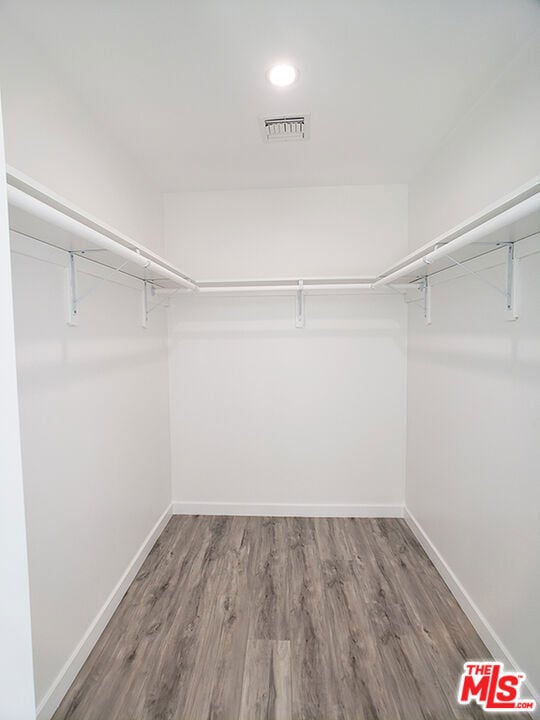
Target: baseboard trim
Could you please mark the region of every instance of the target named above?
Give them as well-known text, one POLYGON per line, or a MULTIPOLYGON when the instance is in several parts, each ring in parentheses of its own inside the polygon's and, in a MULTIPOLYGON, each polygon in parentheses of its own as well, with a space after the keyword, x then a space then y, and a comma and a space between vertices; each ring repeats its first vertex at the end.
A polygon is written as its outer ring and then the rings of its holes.
POLYGON ((172 505, 168 506, 149 533, 139 548, 125 571, 103 605, 74 651, 61 670, 42 700, 38 704, 36 712, 38 720, 50 720, 90 653, 150 551, 172 514, 172 505))
MULTIPOLYGON (((420 524, 405 506, 404 511, 404 517, 411 530, 440 574, 463 611, 494 658, 502 662, 508 667, 526 671, 526 668, 521 668, 510 653, 492 627, 469 595, 460 581, 420 524)), ((524 697, 530 697, 536 700, 537 706, 540 706, 540 696, 536 689, 527 681, 526 685, 527 691, 520 694, 524 697)), ((532 717, 539 717, 533 713, 532 717)))
POLYGON ((231 503, 195 502, 173 501, 173 513, 180 515, 184 514, 195 515, 241 515, 285 517, 289 516, 306 517, 384 517, 403 518, 404 506, 386 504, 376 505, 354 504, 350 505, 328 504, 302 504, 268 503, 231 503))

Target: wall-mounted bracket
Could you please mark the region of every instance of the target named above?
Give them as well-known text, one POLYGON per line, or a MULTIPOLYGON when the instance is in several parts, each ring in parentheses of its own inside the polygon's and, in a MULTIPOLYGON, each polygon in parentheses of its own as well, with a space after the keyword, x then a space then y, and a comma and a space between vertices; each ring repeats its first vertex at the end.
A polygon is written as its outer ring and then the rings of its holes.
POLYGON ((180 290, 180 288, 176 288, 172 290, 158 288, 149 281, 145 281, 146 292, 144 287, 143 290, 143 327, 147 327, 149 314, 159 307, 169 308, 171 304, 170 301, 180 290), (158 295, 163 295, 162 299, 150 306, 150 297, 154 297, 158 295))
POLYGON ((150 286, 147 280, 143 281, 143 285, 141 293, 141 313, 141 321, 142 327, 146 329, 148 326, 149 304, 149 298, 150 286))
POLYGON ((303 282, 301 279, 298 284, 298 288, 296 292, 296 315, 295 324, 296 328, 304 328, 305 324, 305 314, 303 282))
POLYGON ((103 284, 106 280, 110 280, 116 273, 122 270, 124 266, 130 261, 125 261, 118 267, 112 269, 112 273, 99 279, 92 287, 79 296, 78 290, 77 271, 75 258, 81 255, 81 251, 69 251, 69 261, 66 270, 66 292, 67 314, 67 324, 73 326, 78 325, 78 320, 80 312, 80 303, 90 295, 103 284))
POLYGON ((79 302, 77 284, 77 271, 75 261, 75 255, 73 252, 69 252, 69 261, 66 270, 66 321, 68 325, 73 326, 78 325, 79 309, 79 302))
POLYGON ((421 282, 419 288, 423 294, 423 311, 425 323, 427 325, 432 325, 431 310, 431 285, 429 281, 429 277, 425 276, 421 282))
POLYGON ((518 319, 517 294, 518 272, 518 260, 515 256, 515 243, 510 243, 507 248, 506 267, 506 305, 507 319, 513 321, 518 319))
POLYGON ((506 246, 506 286, 504 290, 494 283, 488 280, 479 273, 467 267, 464 262, 459 261, 447 254, 446 257, 456 265, 462 268, 469 274, 473 276, 505 297, 506 311, 508 320, 518 320, 517 303, 517 275, 518 261, 515 255, 515 244, 511 242, 509 243, 500 243, 501 247, 506 246))

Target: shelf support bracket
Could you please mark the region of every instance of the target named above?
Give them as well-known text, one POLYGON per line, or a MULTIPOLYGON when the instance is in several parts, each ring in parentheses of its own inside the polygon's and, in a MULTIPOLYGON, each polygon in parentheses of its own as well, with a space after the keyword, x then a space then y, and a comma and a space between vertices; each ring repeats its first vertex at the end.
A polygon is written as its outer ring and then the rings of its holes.
POLYGON ((519 316, 517 304, 518 265, 518 260, 515 256, 515 243, 510 243, 507 248, 506 267, 506 308, 508 320, 513 321, 517 320, 519 316))
POLYGON ((68 325, 73 326, 78 325, 79 311, 79 302, 77 284, 77 270, 75 262, 75 253, 69 251, 69 261, 66 270, 66 321, 68 325))
POLYGON ((425 276, 422 281, 419 288, 423 294, 423 311, 425 323, 427 325, 432 325, 431 306, 431 285, 429 281, 429 277, 425 276))
MULTIPOLYGON (((179 292, 181 288, 176 288, 163 296, 162 299, 150 306, 148 295, 148 293, 146 297, 147 307, 146 317, 148 317, 153 311, 159 307, 168 308, 171 306, 171 299, 175 297, 179 292)), ((149 290, 149 294, 152 298, 158 294, 156 286, 150 285, 149 290)))
POLYGON ((109 280, 126 265, 129 261, 123 262, 119 267, 113 268, 111 273, 101 278, 88 290, 81 295, 78 292, 78 283, 76 263, 76 257, 81 257, 80 251, 68 251, 69 261, 66 270, 66 292, 67 314, 67 324, 71 326, 77 326, 80 312, 80 302, 90 295, 106 281, 109 280))
POLYGON ((150 287, 148 282, 144 279, 141 294, 141 299, 142 303, 141 310, 142 311, 141 320, 142 327, 145 329, 148 327, 149 305, 149 297, 150 287))
POLYGON ((298 288, 296 294, 296 317, 295 324, 296 328, 305 328, 305 313, 303 283, 301 279, 298 284, 298 288))
POLYGON ((480 273, 468 268, 465 263, 457 260, 449 255, 445 256, 457 266, 463 268, 466 272, 505 297, 507 319, 511 321, 517 320, 519 316, 517 308, 517 282, 518 260, 515 256, 515 242, 500 244, 506 246, 506 287, 504 290, 480 275, 480 273))

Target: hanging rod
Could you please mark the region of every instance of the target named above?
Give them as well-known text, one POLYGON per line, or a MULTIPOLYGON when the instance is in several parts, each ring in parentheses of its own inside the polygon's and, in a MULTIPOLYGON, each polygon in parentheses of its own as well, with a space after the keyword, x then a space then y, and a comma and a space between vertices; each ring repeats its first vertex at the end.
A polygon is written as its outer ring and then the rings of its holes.
MULTIPOLYGON (((296 294, 300 280, 272 281, 264 280, 242 281, 235 283, 198 283, 175 269, 170 268, 148 256, 147 251, 123 237, 124 242, 129 242, 135 249, 111 237, 111 231, 100 232, 99 226, 95 221, 91 221, 92 227, 79 219, 83 215, 78 211, 73 212, 62 199, 54 197, 11 168, 8 174, 8 202, 14 207, 68 232, 95 245, 98 249, 110 251, 119 257, 161 277, 168 278, 185 289, 208 294, 289 292, 296 294)), ((365 280, 352 280, 332 278, 304 282, 303 290, 336 292, 343 291, 369 291, 372 287, 375 277, 365 280)), ((84 257, 90 250, 68 251, 84 257)), ((158 290, 165 295, 166 288, 158 290)))
MULTIPOLYGON (((146 282, 155 288, 158 287, 153 284, 161 278, 141 278, 139 274, 125 269, 124 264, 119 267, 115 267, 93 256, 86 251, 72 251, 54 244, 36 236, 10 226, 10 232, 41 244, 65 254, 72 255, 82 259, 86 262, 93 264, 104 270, 113 270, 115 275, 117 274, 132 278, 140 282, 146 282)), ((186 288, 171 289, 171 293, 181 289, 185 293, 191 292, 186 288)), ((13 249, 12 252, 23 254, 27 254, 13 249)), ((99 275, 97 277, 103 277, 99 275)))
POLYGON ((91 227, 8 183, 8 200, 11 205, 36 217, 92 243, 102 249, 107 250, 124 259, 157 275, 168 279, 185 288, 196 291, 197 285, 178 271, 173 270, 148 257, 138 248, 134 250, 91 227))
POLYGON ((300 280, 294 283, 282 284, 251 284, 199 286, 199 293, 223 294, 238 293, 254 293, 285 292, 296 293, 301 282, 303 291, 316 291, 363 290, 371 290, 373 283, 369 282, 347 283, 325 282, 311 283, 300 280))
POLYGON ((17 171, 8 168, 8 199, 12 205, 87 240, 93 244, 173 282, 181 288, 206 294, 250 293, 263 294, 297 292, 302 281, 302 292, 317 291, 322 292, 367 291, 385 286, 404 289, 412 288, 420 278, 415 278, 400 285, 397 281, 408 274, 416 273, 420 276, 429 274, 429 265, 459 250, 540 210, 540 178, 536 178, 528 184, 447 233, 437 237, 376 277, 359 280, 335 278, 304 279, 197 282, 148 250, 85 215, 17 171))
POLYGON ((391 283, 410 273, 425 271, 427 266, 440 259, 444 258, 450 254, 516 222, 535 212, 540 210, 540 180, 536 180, 530 184, 509 199, 494 206, 472 220, 463 225, 461 230, 456 229, 438 237, 423 248, 408 256, 399 263, 396 271, 391 268, 381 275, 373 284, 374 288, 391 283), (415 257, 419 252, 423 253, 418 258, 408 262, 404 262, 411 257, 415 257))

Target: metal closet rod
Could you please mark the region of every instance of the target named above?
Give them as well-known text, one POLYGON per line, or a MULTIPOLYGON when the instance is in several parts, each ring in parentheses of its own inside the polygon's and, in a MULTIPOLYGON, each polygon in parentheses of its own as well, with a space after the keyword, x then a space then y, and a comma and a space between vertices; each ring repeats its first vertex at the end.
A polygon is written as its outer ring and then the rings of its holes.
POLYGON ((535 181, 533 185, 515 196, 513 205, 511 200, 500 204, 503 208, 499 213, 492 209, 484 214, 485 220, 477 219, 470 229, 465 229, 456 236, 456 230, 439 237, 429 245, 427 250, 417 259, 402 265, 395 271, 383 273, 373 284, 374 288, 393 283, 400 278, 411 273, 418 273, 434 262, 445 257, 458 250, 480 240, 484 236, 502 229, 535 212, 540 210, 540 181, 535 181))
POLYGON ((193 290, 197 290, 197 285, 179 272, 175 272, 144 255, 140 251, 127 248, 119 242, 73 218, 57 209, 11 185, 8 185, 8 200, 11 205, 88 241, 102 249, 107 250, 130 262, 162 277, 166 277, 181 286, 193 290))
MULTIPOLYGON (((322 279, 315 281, 277 281, 272 285, 267 280, 222 284, 198 283, 182 274, 172 266, 168 267, 146 256, 144 248, 134 250, 13 185, 8 184, 8 201, 14 206, 87 240, 98 247, 112 252, 122 258, 174 282, 181 288, 202 293, 224 294, 231 293, 261 293, 306 290, 317 291, 369 290, 388 285, 398 288, 396 281, 406 275, 423 270, 427 271, 427 266, 439 259, 513 223, 540 209, 540 178, 536 180, 467 223, 442 236, 412 255, 424 253, 410 262, 406 262, 411 256, 404 259, 395 270, 391 268, 370 282, 336 282, 336 278, 322 279)), ((415 283, 405 283, 402 287, 410 287, 415 283)))
POLYGON ((373 282, 351 282, 347 283, 329 282, 321 281, 316 283, 312 283, 304 280, 300 286, 300 281, 283 284, 262 284, 266 282, 260 280, 261 284, 257 284, 257 280, 250 284, 234 285, 209 285, 199 286, 199 293, 211 293, 215 294, 266 292, 278 291, 280 292, 289 291, 293 293, 298 291, 299 288, 305 291, 316 290, 372 290, 373 282))

